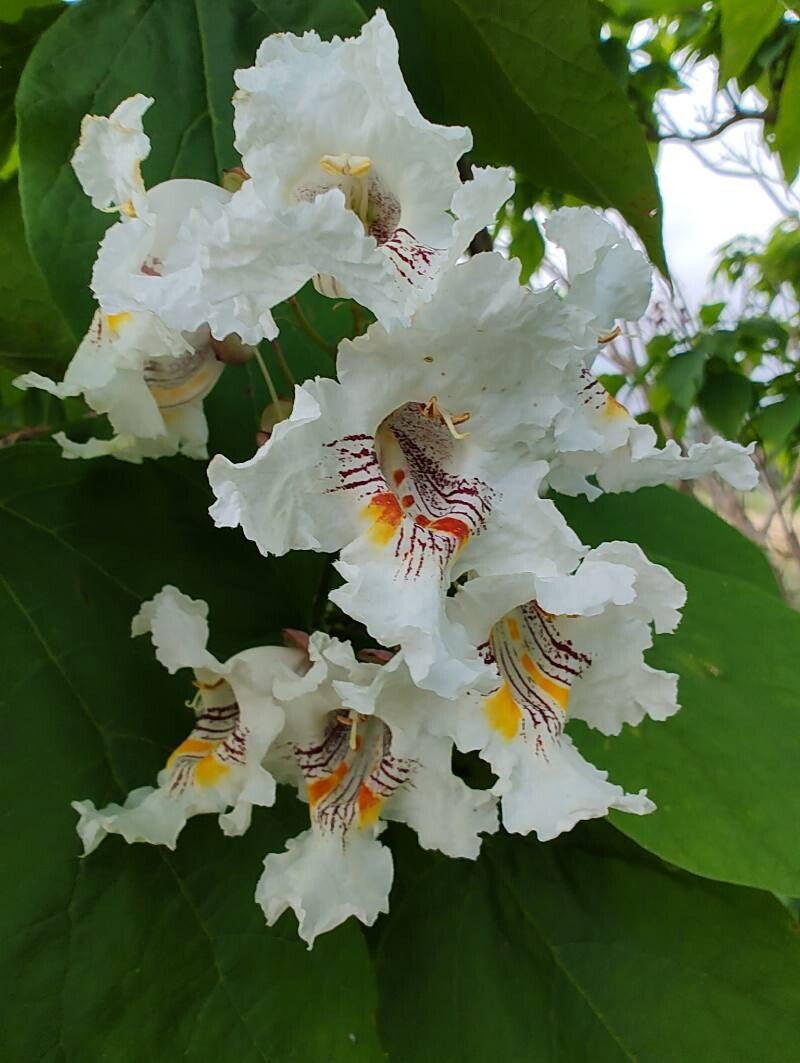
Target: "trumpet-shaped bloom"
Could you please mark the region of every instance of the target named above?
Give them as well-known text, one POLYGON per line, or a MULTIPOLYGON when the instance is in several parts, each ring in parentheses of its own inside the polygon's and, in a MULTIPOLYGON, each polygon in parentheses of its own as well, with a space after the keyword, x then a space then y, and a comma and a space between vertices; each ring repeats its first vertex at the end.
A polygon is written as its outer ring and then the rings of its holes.
POLYGON ((518 286, 518 265, 485 253, 450 271, 433 300, 418 311, 410 328, 391 334, 377 323, 361 338, 339 348, 339 382, 318 378, 297 389, 291 418, 277 426, 270 440, 250 461, 237 465, 218 455, 208 469, 217 500, 211 511, 218 526, 239 526, 264 554, 281 554, 292 548, 342 552, 337 566, 346 583, 330 597, 384 645, 402 645, 414 681, 448 697, 476 681, 485 668, 463 631, 449 620, 445 609, 449 584, 468 570, 487 575, 523 571, 546 575, 572 570, 583 548, 553 506, 536 492, 548 466, 532 458, 522 444, 543 436, 564 402, 561 385, 571 354, 572 311, 552 292, 532 293, 518 286))
MULTIPOLYGON (((396 37, 381 10, 364 27, 359 38, 324 42, 315 34, 275 34, 261 44, 253 67, 236 71, 235 117, 236 143, 249 178, 215 217, 196 215, 183 231, 183 245, 172 257, 183 258, 189 247, 202 267, 202 284, 180 301, 157 299, 148 306, 176 328, 191 328, 207 320, 216 336, 236 331, 249 344, 278 333, 270 310, 312 279, 321 293, 335 297, 351 296, 372 310, 387 328, 407 323, 415 308, 431 297, 444 271, 458 259, 476 232, 488 224, 513 189, 508 170, 476 169, 472 180, 461 183, 456 163, 473 143, 468 129, 433 125, 422 118, 400 74, 396 37)), ((174 260, 167 258, 166 272, 171 272, 174 260)))
MULTIPOLYGON (((377 839, 385 819, 405 822, 417 832, 422 847, 438 849, 453 857, 477 858, 481 834, 498 829, 495 802, 489 792, 472 790, 451 772, 451 741, 430 735, 420 736, 413 746, 396 749, 391 730, 381 718, 381 686, 375 682, 378 665, 357 663, 349 646, 318 632, 309 641, 310 667, 306 674, 275 685, 275 693, 286 714, 286 725, 280 741, 267 760, 278 780, 294 782, 309 805, 311 828, 288 842, 285 853, 267 855, 255 895, 271 926, 288 907, 297 914, 300 936, 311 946, 315 938, 353 915, 369 926, 386 910, 393 874, 391 853, 377 839), (349 707, 354 699, 367 713, 349 707)), ((420 694, 399 659, 393 663, 394 684, 404 684, 406 700, 413 702, 420 694)), ((422 697, 428 704, 433 696, 423 692, 422 697)))
POLYGON ((108 454, 129 462, 181 453, 193 458, 207 458, 208 429, 203 409, 203 400, 212 389, 224 367, 210 343, 208 329, 185 335, 169 329, 150 313, 107 314, 98 310, 86 335, 66 371, 63 381, 58 383, 33 371, 15 379, 18 388, 40 388, 60 398, 82 395, 95 412, 107 415, 116 434, 110 440, 94 439, 84 443, 73 442, 62 433, 55 435, 66 458, 89 458, 108 454))
MULTIPOLYGON (((202 276, 200 250, 182 239, 183 231, 195 224, 201 231, 209 227, 231 195, 227 190, 205 181, 189 179, 170 179, 146 190, 141 173, 141 163, 150 153, 150 141, 143 129, 142 117, 154 100, 139 94, 122 101, 109 117, 86 115, 82 124, 80 141, 71 162, 82 187, 95 206, 104 211, 119 210, 120 220, 109 228, 101 243, 92 276, 92 287, 104 312, 114 315, 136 311, 151 311, 157 303, 165 308, 160 320, 168 324, 170 308, 188 303, 202 276)), ((210 326, 212 334, 222 340, 230 331, 217 331, 207 317, 201 314, 186 331, 190 333, 210 326)))
POLYGON ((156 787, 142 787, 131 792, 123 805, 113 804, 98 810, 91 801, 72 802, 80 816, 77 828, 86 853, 92 852, 108 833, 120 834, 127 842, 146 842, 174 847, 187 818, 200 813, 218 812, 220 826, 227 835, 241 834, 248 828, 253 804, 269 806, 275 801, 275 779, 261 766, 265 754, 283 726, 285 716, 269 695, 276 680, 293 676, 293 669, 305 667, 301 651, 274 647, 252 648, 221 662, 206 649, 208 631, 206 602, 190 598, 168 585, 143 606, 131 624, 133 636, 150 632, 158 660, 172 673, 183 668, 193 668, 196 693, 191 705, 195 718, 190 734, 173 752, 158 777, 156 787))
POLYGON ((636 545, 614 541, 589 552, 574 575, 540 578, 529 575, 472 580, 459 590, 452 605, 496 672, 493 692, 444 704, 415 725, 453 736, 461 750, 478 749, 499 778, 493 792, 500 796, 505 829, 522 834, 534 831, 546 841, 585 819, 603 816, 612 808, 642 815, 656 808, 643 791, 628 795, 580 755, 565 732, 568 712, 607 735, 618 734, 624 722, 635 726, 646 716, 662 721, 677 710, 677 676, 651 669, 642 656, 652 643, 651 624, 658 633, 674 630, 685 598, 684 588, 663 567, 650 563, 636 545), (516 590, 518 606, 507 611, 509 584, 516 590))
POLYGON ((566 494, 584 493, 592 499, 604 491, 621 492, 715 473, 739 490, 750 490, 757 481, 757 472, 750 456, 752 449, 715 437, 708 443, 694 443, 684 455, 673 439, 660 449, 652 426, 640 423, 591 375, 591 366, 616 320, 637 320, 647 308, 651 286, 651 267, 640 253, 594 210, 583 207, 562 209, 551 216, 546 227, 548 237, 558 243, 566 254, 569 289, 565 299, 583 319, 585 362, 570 365, 574 400, 557 419, 549 445, 535 450, 550 462, 549 485, 566 494))

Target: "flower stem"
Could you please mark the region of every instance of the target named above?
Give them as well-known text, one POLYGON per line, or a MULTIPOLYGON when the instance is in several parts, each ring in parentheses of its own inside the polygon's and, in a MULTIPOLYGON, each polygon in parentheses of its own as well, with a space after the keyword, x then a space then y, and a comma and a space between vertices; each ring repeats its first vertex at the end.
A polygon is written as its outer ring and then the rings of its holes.
POLYGON ((287 300, 291 306, 301 330, 317 345, 327 353, 335 358, 336 348, 327 343, 321 335, 311 324, 306 317, 296 297, 292 296, 287 300))
POLYGON ((296 386, 296 382, 294 378, 289 365, 284 354, 282 347, 278 338, 271 341, 275 354, 277 360, 285 378, 292 389, 296 386))
POLYGON ((255 346, 255 357, 265 381, 272 402, 276 404, 280 401, 270 374, 259 348, 255 346))

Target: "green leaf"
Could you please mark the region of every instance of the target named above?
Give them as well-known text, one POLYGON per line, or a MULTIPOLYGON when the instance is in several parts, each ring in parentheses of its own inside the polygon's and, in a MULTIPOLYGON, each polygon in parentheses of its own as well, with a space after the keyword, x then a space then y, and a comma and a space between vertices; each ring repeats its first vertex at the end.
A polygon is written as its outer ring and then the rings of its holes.
POLYGON ((769 450, 773 451, 781 448, 800 424, 800 390, 794 390, 781 400, 762 409, 753 419, 753 425, 766 446, 769 450))
POLYGON ((751 381, 744 374, 727 371, 708 373, 698 397, 698 403, 710 425, 717 429, 728 438, 737 439, 743 423, 753 404, 755 396, 755 390, 751 381))
POLYGON ((0 70, 2 74, 0 81, 0 163, 4 163, 9 156, 15 141, 16 120, 14 108, 14 100, 21 73, 33 46, 40 35, 64 10, 63 4, 50 3, 25 12, 20 22, 6 20, 5 9, 0 5, 0 70))
POLYGON ((38 269, 31 258, 26 245, 16 180, 11 180, 0 186, 0 364, 22 372, 30 367, 45 373, 57 371, 74 352, 75 342, 52 299, 38 269))
POLYGON ((673 492, 648 492, 590 503, 573 500, 559 504, 580 536, 592 545, 615 537, 639 542, 652 560, 666 565, 687 586, 688 600, 677 634, 657 638, 650 664, 679 674, 680 712, 665 723, 649 721, 608 739, 573 722, 570 732, 583 753, 629 791, 646 786, 659 809, 646 818, 613 814, 613 823, 639 843, 670 862, 701 875, 771 890, 788 896, 800 896, 800 851, 786 825, 800 818, 800 798, 794 769, 800 755, 800 717, 797 711, 796 662, 800 653, 800 616, 783 603, 758 549, 694 502, 673 492))
POLYGON ((391 0, 383 5, 398 32, 402 67, 421 110, 432 120, 470 125, 475 138, 475 160, 511 165, 538 186, 574 195, 601 207, 615 206, 640 234, 654 263, 666 271, 661 240, 661 203, 644 133, 618 84, 601 59, 591 27, 586 0, 577 0, 567 5, 558 0, 509 0, 498 7, 474 0, 391 0))
POLYGON ((58 6, 63 8, 63 3, 59 4, 54 4, 54 0, 0 0, 0 21, 8 23, 14 23, 19 21, 23 16, 27 16, 31 11, 31 9, 58 6))
POLYGON ((693 404, 703 379, 705 364, 708 353, 702 342, 691 350, 674 356, 664 363, 657 377, 657 384, 667 392, 674 402, 684 410, 688 410, 693 404))
POLYGON ((657 18, 662 15, 678 15, 692 12, 698 10, 701 5, 700 0, 607 0, 608 7, 616 14, 627 19, 637 20, 649 18, 657 18))
POLYGON ((178 458, 135 468, 112 462, 64 462, 52 444, 27 444, 0 451, 0 536, 0 618, 5 636, 1 710, 9 723, 4 774, 9 794, 17 795, 2 821, 2 846, 10 873, 3 878, 0 932, 4 990, 0 1004, 0 1055, 7 1060, 195 1060, 375 1061, 381 1058, 373 1023, 375 984, 362 937, 352 923, 324 937, 309 954, 289 919, 270 931, 252 897, 263 857, 303 826, 307 814, 295 800, 257 818, 244 839, 225 839, 211 815, 188 825, 176 853, 110 838, 89 859, 80 859, 71 799, 120 800, 129 788, 150 782, 189 725, 190 675, 167 676, 145 638, 130 640, 130 620, 141 602, 167 581, 209 601, 213 651, 223 656, 246 646, 276 641, 282 625, 307 626, 319 583, 319 567, 307 559, 265 560, 239 535, 214 529, 205 512, 209 497, 202 465, 178 458))
POLYGON ((543 236, 535 219, 518 221, 513 228, 511 240, 509 246, 509 254, 519 259, 521 263, 520 282, 526 284, 541 262, 545 251, 545 246, 543 236))
POLYGON ((725 301, 702 305, 699 311, 700 322, 706 327, 711 327, 716 325, 727 305, 725 301))
POLYGON ((252 63, 260 39, 273 32, 316 28, 322 35, 357 33, 365 15, 355 0, 238 0, 231 4, 207 0, 83 0, 66 11, 38 42, 24 71, 18 96, 21 196, 31 250, 65 316, 78 336, 86 330, 93 309, 88 283, 99 239, 112 218, 94 209, 81 190, 69 164, 84 113, 107 114, 125 97, 140 91, 156 99, 145 120, 152 137, 152 151, 142 168, 146 183, 152 185, 172 177, 194 177, 218 182, 223 170, 235 164, 232 122, 233 69, 252 63))
POLYGON ((798 103, 800 99, 800 39, 797 40, 792 50, 781 91, 777 120, 775 124, 775 137, 774 146, 780 156, 786 184, 792 184, 800 168, 800 107, 798 103))
POLYGON ((489 1060, 525 1061, 590 1060, 600 1063, 753 1060, 776 1063, 793 1058, 800 1033, 800 941, 792 917, 775 899, 760 893, 702 881, 667 869, 620 838, 616 843, 606 825, 592 823, 548 845, 499 837, 489 839, 477 864, 420 856, 415 880, 388 923, 377 953, 380 995, 379 1028, 392 1058, 405 1063, 485 1063, 489 1060))
POLYGON ((771 568, 762 551, 729 526, 725 521, 690 497, 667 487, 642 489, 632 494, 606 495, 591 504, 580 498, 558 497, 557 504, 568 521, 585 541, 595 544, 616 539, 637 542, 648 555, 661 555, 724 576, 733 576, 780 600, 780 593, 771 568))
POLYGON ((719 80, 721 85, 743 73, 761 44, 772 31, 784 15, 786 8, 779 0, 720 0, 722 39, 719 80))

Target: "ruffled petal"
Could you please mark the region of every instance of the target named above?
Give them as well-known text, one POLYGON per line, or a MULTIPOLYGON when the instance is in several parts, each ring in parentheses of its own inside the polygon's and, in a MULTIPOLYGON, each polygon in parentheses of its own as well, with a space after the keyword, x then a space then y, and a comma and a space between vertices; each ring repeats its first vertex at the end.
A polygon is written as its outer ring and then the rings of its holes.
POLYGON ((311 948, 316 937, 336 927, 352 915, 370 927, 380 914, 388 911, 393 869, 391 853, 372 834, 356 833, 344 847, 339 836, 309 830, 287 842, 287 850, 281 854, 269 854, 264 861, 264 871, 256 889, 255 899, 264 911, 269 926, 273 925, 284 911, 291 908, 297 916, 300 936, 311 948))
POLYGON ((561 735, 558 741, 548 745, 546 749, 533 752, 517 743, 501 748, 497 739, 489 755, 493 768, 500 777, 493 791, 501 797, 503 825, 511 833, 527 834, 534 830, 540 841, 547 841, 572 828, 581 821, 605 816, 611 809, 641 815, 654 811, 656 807, 643 789, 637 794, 626 794, 622 788, 607 781, 607 773, 596 768, 580 755, 567 735, 561 735))
POLYGON ((499 826, 495 797, 489 791, 474 790, 453 774, 451 744, 445 740, 428 738, 423 742, 418 742, 416 752, 417 764, 412 785, 401 788, 388 799, 382 814, 386 819, 404 822, 416 832, 421 848, 438 850, 451 857, 474 859, 478 858, 483 834, 495 833, 499 826))
POLYGON ((138 93, 120 103, 109 117, 86 115, 82 121, 80 141, 72 157, 72 166, 85 193, 91 197, 92 204, 100 210, 119 209, 128 214, 135 214, 143 199, 144 188, 139 165, 150 153, 150 140, 143 131, 142 117, 153 102, 151 98, 138 93))

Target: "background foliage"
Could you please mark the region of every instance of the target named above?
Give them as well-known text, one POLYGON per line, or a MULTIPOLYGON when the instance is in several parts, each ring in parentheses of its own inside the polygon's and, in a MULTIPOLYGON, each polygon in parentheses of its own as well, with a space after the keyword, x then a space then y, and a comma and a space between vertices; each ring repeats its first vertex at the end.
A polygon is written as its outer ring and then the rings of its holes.
MULTIPOLYGON (((763 553, 693 498, 665 489, 561 506, 585 541, 634 540, 687 584, 690 599, 680 632, 657 646, 651 662, 680 673, 683 710, 668 726, 646 723, 611 741, 576 727, 577 743, 628 790, 649 786, 659 813, 583 825, 555 843, 508 837, 491 838, 477 864, 422 853, 404 828, 389 828, 398 867, 391 914, 366 933, 350 922, 305 951, 289 915, 269 931, 251 897, 262 858, 300 828, 305 810, 287 798, 257 818, 245 839, 225 839, 209 819, 190 823, 175 854, 110 839, 89 861, 79 860, 71 798, 118 799, 155 773, 187 728, 186 681, 165 675, 144 640, 129 641, 129 623, 140 602, 169 581, 210 602, 214 653, 278 640, 280 628, 318 625, 329 578, 324 559, 307 555, 265 560, 239 534, 211 529, 203 466, 180 458, 144 464, 64 462, 46 435, 65 424, 76 437, 89 428, 85 407, 14 391, 9 382, 22 369, 60 373, 92 313, 87 278, 106 218, 91 208, 68 166, 84 112, 106 113, 133 91, 154 95, 146 183, 187 175, 215 181, 237 161, 231 141, 231 70, 249 63, 262 36, 279 30, 355 33, 373 7, 346 0, 84 0, 72 7, 1 0, 0 13, 0 386, 0 611, 5 639, 0 703, 7 718, 0 935, 6 967, 0 1006, 0 1046, 10 1060, 391 1061, 577 1060, 782 1060, 793 1058, 800 1033, 800 932, 791 898, 800 897, 798 660, 800 617, 786 605, 763 553)), ((400 39, 403 70, 426 117, 473 127, 473 161, 515 165, 518 191, 493 235, 522 258, 526 276, 543 267, 539 208, 580 200, 616 209, 638 233, 654 261, 665 268, 653 158, 663 130, 655 93, 677 85, 689 56, 718 55, 729 100, 722 122, 750 119, 740 91, 757 85, 763 124, 791 181, 800 160, 798 22, 772 0, 607 0, 495 0, 392 0, 385 5, 400 39), (641 19, 651 19, 648 40, 633 50, 630 33, 641 19)), ((731 245, 720 258, 720 281, 746 287, 748 303, 736 314, 730 291, 691 320, 657 322, 636 350, 610 351, 609 385, 642 395, 641 415, 678 440, 701 437, 708 426, 757 444, 775 510, 791 529, 800 423, 797 346, 800 234, 789 220, 761 245, 731 245)), ((296 378, 332 371, 331 348, 359 324, 352 308, 308 293, 278 311, 282 349, 296 378)), ((250 367, 230 367, 208 402, 212 451, 249 457, 267 394, 250 367)))

